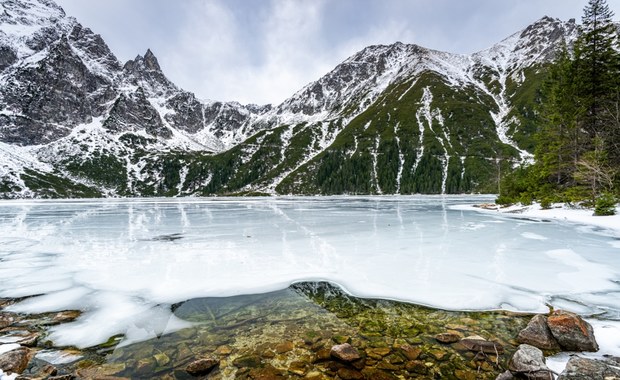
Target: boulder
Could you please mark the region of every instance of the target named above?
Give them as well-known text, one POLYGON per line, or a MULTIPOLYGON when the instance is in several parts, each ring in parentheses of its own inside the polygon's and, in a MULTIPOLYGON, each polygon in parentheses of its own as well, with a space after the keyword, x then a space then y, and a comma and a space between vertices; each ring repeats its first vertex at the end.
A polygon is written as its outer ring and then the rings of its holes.
POLYGON ((6 373, 16 373, 20 374, 27 368, 30 358, 30 352, 27 348, 23 347, 5 353, 0 356, 0 368, 6 373))
POLYGON ((552 313, 547 320, 547 324, 552 334, 563 350, 572 351, 589 351, 594 352, 598 351, 598 345, 595 339, 592 326, 576 314, 566 311, 559 310, 552 313))
POLYGON ((191 362, 186 368, 186 372, 191 375, 196 377, 200 376, 204 376, 211 372, 219 363, 216 359, 210 358, 204 358, 191 362))
POLYGON ((547 324, 547 317, 543 315, 535 315, 524 329, 519 332, 517 339, 518 342, 522 344, 527 344, 543 350, 553 350, 555 351, 560 350, 560 345, 554 337, 547 324))
POLYGON ((620 369, 616 362, 589 359, 577 357, 572 357, 569 361, 565 369, 558 378, 558 380, 580 380, 584 379, 595 380, 607 380, 620 379, 620 369))
POLYGON ((554 380, 553 372, 546 366, 544 355, 541 350, 533 346, 525 344, 521 344, 509 362, 508 368, 516 377, 523 376, 529 379, 542 380, 554 380))
POLYGON ((330 351, 330 355, 335 358, 345 362, 351 362, 360 359, 361 357, 357 349, 356 349, 348 343, 343 343, 345 344, 336 345, 332 347, 330 351))

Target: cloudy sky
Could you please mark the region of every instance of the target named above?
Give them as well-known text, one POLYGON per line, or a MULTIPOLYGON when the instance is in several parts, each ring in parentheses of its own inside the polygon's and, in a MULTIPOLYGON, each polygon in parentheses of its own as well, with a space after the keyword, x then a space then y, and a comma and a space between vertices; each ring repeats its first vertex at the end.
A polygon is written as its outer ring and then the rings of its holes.
MULTIPOLYGON (((195 92, 200 99, 234 100, 244 103, 279 103, 310 82, 319 78, 345 59, 366 46, 374 44, 390 44, 395 42, 414 43, 430 48, 458 53, 472 53, 486 48, 546 15, 566 20, 575 17, 579 22, 586 0, 72 0, 56 0, 69 15, 77 17, 81 23, 102 35, 118 58, 123 62, 145 52, 149 48, 155 53, 165 74, 180 87, 195 92)), ((607 0, 616 17, 620 18, 620 0, 607 0)))

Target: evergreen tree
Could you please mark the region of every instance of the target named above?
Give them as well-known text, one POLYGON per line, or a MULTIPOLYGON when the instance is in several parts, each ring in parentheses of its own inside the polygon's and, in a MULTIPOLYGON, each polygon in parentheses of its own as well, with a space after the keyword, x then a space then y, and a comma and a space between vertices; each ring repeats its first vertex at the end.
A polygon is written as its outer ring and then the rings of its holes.
POLYGON ((607 132, 604 120, 609 101, 613 99, 613 94, 617 86, 617 71, 618 53, 615 49, 617 34, 613 20, 613 13, 609 8, 605 0, 589 0, 588 4, 584 9, 581 34, 575 44, 575 61, 579 83, 580 103, 587 111, 583 119, 583 126, 593 137, 599 133, 599 138, 606 138, 600 134, 607 132))
POLYGON ((572 55, 565 49, 550 68, 547 81, 543 87, 538 132, 536 136, 535 164, 521 170, 505 179, 500 198, 504 201, 514 201, 526 199, 575 201, 587 199, 593 202, 602 194, 612 191, 620 181, 620 45, 617 29, 612 20, 613 14, 604 0, 590 0, 584 9, 583 24, 572 55))
POLYGON ((583 150, 583 141, 587 139, 578 125, 578 121, 584 110, 579 105, 578 95, 576 90, 575 67, 565 46, 555 64, 549 69, 549 76, 543 87, 543 102, 541 107, 539 131, 536 136, 537 146, 535 151, 536 165, 536 173, 539 181, 548 182, 558 188, 572 185, 572 175, 578 164, 579 158, 583 150))

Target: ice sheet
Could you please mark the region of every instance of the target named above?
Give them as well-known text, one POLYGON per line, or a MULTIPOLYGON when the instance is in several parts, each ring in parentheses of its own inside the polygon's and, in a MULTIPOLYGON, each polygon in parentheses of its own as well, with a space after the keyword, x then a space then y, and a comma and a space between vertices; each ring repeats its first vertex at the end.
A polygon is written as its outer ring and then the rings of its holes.
POLYGON ((484 213, 454 209, 459 204, 491 202, 491 197, 321 197, 299 198, 98 200, 80 201, 0 201, 0 297, 38 296, 12 306, 14 311, 35 312, 78 308, 86 311, 76 322, 55 327, 50 337, 58 344, 85 347, 106 341, 112 334, 127 334, 128 341, 136 341, 183 327, 185 322, 172 318, 167 305, 196 297, 247 294, 281 289, 297 281, 327 280, 339 284, 356 296, 395 299, 452 310, 502 309, 545 312, 549 303, 584 314, 598 314, 607 319, 620 319, 620 250, 615 236, 572 224, 509 217, 500 213, 484 213))

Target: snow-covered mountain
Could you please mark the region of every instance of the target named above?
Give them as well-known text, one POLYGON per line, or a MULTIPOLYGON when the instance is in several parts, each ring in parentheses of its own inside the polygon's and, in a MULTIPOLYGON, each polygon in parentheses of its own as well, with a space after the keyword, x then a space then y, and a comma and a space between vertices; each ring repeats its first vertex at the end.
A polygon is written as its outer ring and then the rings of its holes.
POLYGON ((452 54, 401 43, 385 46, 371 46, 349 58, 331 72, 307 86, 278 106, 260 106, 199 100, 167 79, 151 50, 122 65, 99 36, 77 22, 51 0, 0 0, 0 192, 4 197, 176 195, 245 193, 430 193, 492 190, 497 171, 531 158, 533 105, 545 66, 563 44, 572 42, 578 31, 573 20, 566 22, 546 17, 488 49, 471 55, 452 54))

